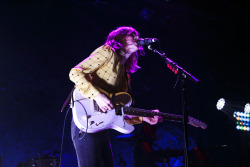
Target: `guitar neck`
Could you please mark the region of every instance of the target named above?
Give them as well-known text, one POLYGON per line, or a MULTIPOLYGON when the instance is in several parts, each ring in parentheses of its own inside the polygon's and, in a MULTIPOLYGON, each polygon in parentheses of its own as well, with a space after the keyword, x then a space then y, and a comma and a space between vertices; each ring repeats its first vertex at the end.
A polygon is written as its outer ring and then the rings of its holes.
POLYGON ((179 115, 171 114, 167 113, 157 112, 150 110, 146 110, 137 108, 129 107, 123 107, 123 110, 124 114, 138 116, 146 117, 150 117, 153 118, 155 116, 160 116, 164 119, 169 121, 182 122, 183 120, 183 116, 179 115))

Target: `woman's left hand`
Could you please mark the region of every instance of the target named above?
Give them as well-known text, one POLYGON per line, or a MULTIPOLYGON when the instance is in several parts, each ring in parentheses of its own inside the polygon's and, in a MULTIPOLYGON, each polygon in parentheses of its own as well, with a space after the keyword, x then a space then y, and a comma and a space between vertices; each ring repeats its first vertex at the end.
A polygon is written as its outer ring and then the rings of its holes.
MULTIPOLYGON (((160 116, 154 116, 153 118, 147 117, 143 117, 142 120, 152 125, 154 125, 158 123, 160 121, 162 121, 162 117, 160 116)), ((157 108, 156 110, 152 110, 155 112, 159 112, 159 111, 157 108)))

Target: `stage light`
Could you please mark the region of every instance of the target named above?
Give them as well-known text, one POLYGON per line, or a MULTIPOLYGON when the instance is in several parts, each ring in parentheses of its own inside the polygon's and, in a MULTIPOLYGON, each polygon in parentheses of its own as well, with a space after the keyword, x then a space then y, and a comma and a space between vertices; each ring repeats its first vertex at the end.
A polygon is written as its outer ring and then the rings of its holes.
POLYGON ((222 98, 220 99, 219 99, 216 105, 216 106, 218 110, 222 110, 225 105, 225 100, 226 99, 222 98))
POLYGON ((236 122, 236 128, 237 130, 250 131, 250 114, 248 113, 241 112, 239 111, 235 111, 233 114, 233 115, 237 121, 236 122))
POLYGON ((240 102, 236 102, 223 99, 225 98, 220 98, 217 102, 216 106, 218 110, 220 110, 224 113, 236 123, 236 129, 239 130, 246 131, 250 131, 250 104, 248 103, 240 102), (245 103, 245 107, 244 105, 245 103))
POLYGON ((248 103, 246 104, 244 109, 245 113, 250 113, 250 104, 248 103))
POLYGON ((240 130, 240 125, 237 125, 236 128, 238 130, 240 130))
POLYGON ((235 117, 236 119, 237 115, 236 112, 235 114, 234 112, 233 117, 235 117))

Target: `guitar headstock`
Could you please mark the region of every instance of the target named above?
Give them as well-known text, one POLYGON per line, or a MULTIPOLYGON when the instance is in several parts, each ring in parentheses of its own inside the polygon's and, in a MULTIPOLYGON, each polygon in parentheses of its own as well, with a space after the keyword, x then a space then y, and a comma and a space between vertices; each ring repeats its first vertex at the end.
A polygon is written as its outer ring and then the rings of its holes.
POLYGON ((207 128, 207 124, 201 121, 190 116, 188 116, 188 124, 189 124, 195 127, 199 127, 203 129, 206 129, 207 128))

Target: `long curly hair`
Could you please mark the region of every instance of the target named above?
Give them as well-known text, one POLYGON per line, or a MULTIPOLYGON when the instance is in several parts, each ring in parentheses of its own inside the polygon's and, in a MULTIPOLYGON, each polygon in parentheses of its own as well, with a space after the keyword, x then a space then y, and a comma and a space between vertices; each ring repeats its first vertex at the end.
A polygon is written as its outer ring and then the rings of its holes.
MULTIPOLYGON (((118 27, 118 28, 110 32, 105 43, 105 44, 110 46, 117 54, 117 55, 121 57, 121 52, 125 52, 126 42, 126 37, 128 36, 132 36, 134 40, 137 37, 139 37, 139 33, 133 28, 131 27, 121 26, 123 27, 118 27)), ((139 46, 139 47, 138 51, 131 54, 131 55, 126 62, 125 66, 127 73, 133 73, 137 71, 140 67, 137 64, 138 59, 138 55, 144 55, 143 47, 139 46)))

